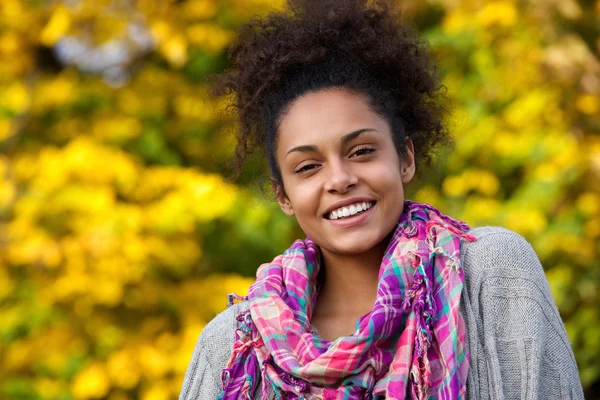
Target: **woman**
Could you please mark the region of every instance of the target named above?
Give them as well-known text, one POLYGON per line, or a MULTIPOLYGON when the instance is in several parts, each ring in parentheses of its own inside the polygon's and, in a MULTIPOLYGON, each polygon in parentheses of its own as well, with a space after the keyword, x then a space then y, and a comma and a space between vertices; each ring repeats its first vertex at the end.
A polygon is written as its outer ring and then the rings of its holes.
POLYGON ((295 217, 308 238, 297 241, 274 261, 262 265, 248 295, 212 320, 202 332, 185 377, 180 399, 373 399, 438 398, 501 399, 505 398, 582 399, 583 395, 573 354, 538 258, 528 243, 517 234, 499 227, 470 228, 464 223, 447 217, 434 207, 405 200, 402 187, 429 164, 434 146, 451 141, 442 121, 445 111, 443 94, 422 42, 399 19, 396 9, 382 1, 368 7, 360 0, 321 1, 292 2, 290 9, 244 25, 231 51, 233 66, 216 84, 221 93, 233 92, 240 120, 237 154, 238 167, 255 148, 264 149, 269 160, 276 197, 284 213, 295 217))

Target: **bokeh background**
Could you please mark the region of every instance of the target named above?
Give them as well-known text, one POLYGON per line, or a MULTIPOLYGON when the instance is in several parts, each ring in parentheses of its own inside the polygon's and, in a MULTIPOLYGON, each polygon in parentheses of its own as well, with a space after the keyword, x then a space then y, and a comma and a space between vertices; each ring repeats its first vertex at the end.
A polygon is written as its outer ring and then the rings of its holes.
MULTIPOLYGON (((234 121, 219 114, 228 99, 208 98, 205 77, 226 67, 226 50, 238 26, 251 17, 282 6, 282 1, 250 0, 1 0, 0 5, 0 399, 130 399, 159 400, 176 398, 197 337, 207 322, 225 308, 228 292, 245 293, 257 266, 283 250, 302 233, 254 183, 266 171, 260 158, 253 159, 236 184, 223 183, 233 146, 234 121)), ((407 187, 410 199, 427 202, 473 226, 498 225, 514 230, 531 242, 542 262, 574 350, 588 398, 600 398, 600 27, 600 1, 586 0, 404 1, 405 20, 414 24, 430 42, 455 109, 449 124, 456 139, 456 149, 440 151, 438 166, 407 187)))

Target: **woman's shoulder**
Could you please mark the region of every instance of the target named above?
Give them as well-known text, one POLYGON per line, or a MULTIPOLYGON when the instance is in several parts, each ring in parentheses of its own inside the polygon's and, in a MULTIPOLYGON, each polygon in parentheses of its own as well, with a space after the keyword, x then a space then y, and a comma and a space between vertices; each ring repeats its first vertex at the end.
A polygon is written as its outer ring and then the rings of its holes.
POLYGON ((481 282, 493 277, 509 277, 530 278, 537 281, 546 282, 544 272, 536 253, 531 244, 521 235, 504 227, 494 226, 473 227, 468 233, 476 237, 476 241, 470 241, 461 238, 461 257, 466 278, 470 282, 481 282))
POLYGON ((504 332, 511 325, 516 330, 512 336, 531 335, 531 337, 544 336, 547 329, 553 330, 564 344, 570 349, 558 310, 552 296, 544 270, 536 253, 530 243, 522 235, 502 227, 479 227, 469 231, 478 239, 471 242, 465 242, 465 248, 461 247, 462 264, 465 276, 465 288, 464 299, 469 303, 467 308, 480 330, 490 332, 490 326, 504 332))
POLYGON ((470 242, 465 239, 461 239, 461 257, 462 265, 465 276, 465 287, 470 297, 488 305, 497 303, 501 298, 516 297, 527 300, 531 304, 536 303, 543 306, 548 312, 558 315, 558 311, 554 302, 543 267, 533 247, 523 236, 506 228, 495 226, 485 226, 471 229, 469 233, 476 237, 475 241, 470 242))
POLYGON ((237 315, 249 307, 246 301, 233 305, 215 316, 203 329, 198 339, 185 375, 180 394, 179 400, 195 399, 200 398, 217 398, 221 388, 221 376, 222 370, 226 365, 230 358, 237 326, 237 315))
POLYGON ((248 302, 244 301, 239 303, 234 304, 218 314, 204 327, 197 342, 194 352, 206 357, 213 369, 217 371, 220 378, 221 369, 226 365, 229 360, 233 346, 235 337, 235 331, 238 327, 237 316, 240 312, 247 310, 248 306, 248 302))
POLYGON ((461 243, 466 246, 466 252, 476 252, 490 246, 506 248, 518 248, 531 246, 523 236, 516 232, 500 226, 480 226, 480 227, 472 227, 468 233, 476 238, 476 240, 471 242, 466 239, 462 238, 461 243))
MULTIPOLYGON (((238 325, 237 320, 237 314, 248 309, 249 304, 246 300, 232 305, 225 310, 216 315, 203 329, 198 342, 202 345, 202 350, 211 354, 215 354, 215 352, 224 352, 224 350, 230 351, 234 341, 235 331, 238 325)), ((227 357, 230 355, 227 352, 227 357)))

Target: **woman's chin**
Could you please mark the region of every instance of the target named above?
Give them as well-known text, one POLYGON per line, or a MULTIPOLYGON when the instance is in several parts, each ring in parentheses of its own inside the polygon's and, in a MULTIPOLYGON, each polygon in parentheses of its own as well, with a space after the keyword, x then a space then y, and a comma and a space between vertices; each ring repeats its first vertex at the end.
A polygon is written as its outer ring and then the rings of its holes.
POLYGON ((354 256, 369 252, 375 248, 380 244, 381 240, 371 239, 367 238, 363 235, 362 237, 348 237, 330 244, 328 247, 331 252, 339 255, 354 256))

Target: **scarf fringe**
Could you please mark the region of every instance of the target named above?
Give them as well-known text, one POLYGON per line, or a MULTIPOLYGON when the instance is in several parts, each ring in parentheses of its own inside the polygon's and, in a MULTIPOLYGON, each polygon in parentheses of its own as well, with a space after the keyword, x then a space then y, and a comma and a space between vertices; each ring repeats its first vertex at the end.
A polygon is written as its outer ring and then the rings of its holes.
POLYGON ((239 313, 236 317, 238 324, 235 333, 236 338, 230 359, 226 367, 223 369, 221 377, 223 389, 216 400, 222 400, 229 391, 239 391, 242 400, 252 400, 257 384, 255 377, 259 369, 257 366, 258 362, 256 356, 252 351, 253 347, 262 346, 263 342, 259 335, 253 335, 253 326, 250 311, 246 310, 239 313), (233 379, 238 368, 244 368, 244 380, 237 379, 233 379), (236 361, 246 359, 246 363, 239 363, 236 361))

